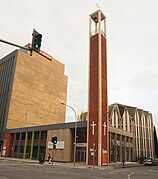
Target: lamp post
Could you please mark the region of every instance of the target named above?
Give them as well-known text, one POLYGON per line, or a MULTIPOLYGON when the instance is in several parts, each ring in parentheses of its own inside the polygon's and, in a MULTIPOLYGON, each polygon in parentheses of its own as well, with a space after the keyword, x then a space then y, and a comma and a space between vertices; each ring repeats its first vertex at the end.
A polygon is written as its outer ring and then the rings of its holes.
POLYGON ((75 167, 76 157, 76 144, 77 130, 77 114, 74 108, 64 103, 61 103, 61 104, 66 106, 71 109, 72 109, 75 115, 75 134, 74 147, 74 156, 73 163, 73 167, 75 167))

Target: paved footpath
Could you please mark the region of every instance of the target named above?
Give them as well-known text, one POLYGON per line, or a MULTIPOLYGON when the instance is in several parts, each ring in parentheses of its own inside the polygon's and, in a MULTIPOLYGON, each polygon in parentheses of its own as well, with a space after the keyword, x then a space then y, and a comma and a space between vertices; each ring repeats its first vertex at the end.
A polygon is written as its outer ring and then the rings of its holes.
MULTIPOLYGON (((89 165, 85 165, 87 164, 83 162, 76 162, 74 167, 74 165, 73 162, 63 163, 65 162, 54 162, 50 164, 46 161, 45 161, 43 165, 52 165, 64 167, 79 168, 84 168, 82 169, 86 168, 85 169, 93 168, 101 170, 111 170, 120 168, 126 168, 135 167, 142 166, 142 164, 140 164, 137 162, 125 162, 125 166, 124 167, 122 166, 122 162, 112 163, 110 163, 108 167, 106 166, 107 167, 101 166, 103 167, 89 165)), ((39 161, 37 160, 24 159, 16 158, 0 157, 0 160, 7 160, 16 161, 25 162, 39 164, 39 161)))

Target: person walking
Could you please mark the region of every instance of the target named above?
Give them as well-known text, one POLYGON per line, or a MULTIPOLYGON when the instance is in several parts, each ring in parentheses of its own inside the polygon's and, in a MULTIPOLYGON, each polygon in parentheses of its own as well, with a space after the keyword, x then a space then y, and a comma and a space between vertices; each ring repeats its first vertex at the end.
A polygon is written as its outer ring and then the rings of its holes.
POLYGON ((123 158, 122 163, 124 169, 125 164, 125 160, 123 158))
POLYGON ((48 159, 49 165, 51 162, 51 157, 49 153, 48 155, 48 159))

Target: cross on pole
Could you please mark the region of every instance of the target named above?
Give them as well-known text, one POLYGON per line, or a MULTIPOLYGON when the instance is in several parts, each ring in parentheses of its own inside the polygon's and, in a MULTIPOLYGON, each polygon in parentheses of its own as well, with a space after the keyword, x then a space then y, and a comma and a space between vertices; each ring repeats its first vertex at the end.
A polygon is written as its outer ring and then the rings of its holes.
POLYGON ((106 128, 107 126, 105 122, 104 123, 103 125, 104 129, 104 137, 106 134, 106 128))
POLYGON ((96 3, 95 3, 98 9, 100 9, 100 6, 96 3))
POLYGON ((94 129, 96 125, 94 122, 94 120, 92 124, 91 123, 92 131, 92 135, 94 135, 94 129))

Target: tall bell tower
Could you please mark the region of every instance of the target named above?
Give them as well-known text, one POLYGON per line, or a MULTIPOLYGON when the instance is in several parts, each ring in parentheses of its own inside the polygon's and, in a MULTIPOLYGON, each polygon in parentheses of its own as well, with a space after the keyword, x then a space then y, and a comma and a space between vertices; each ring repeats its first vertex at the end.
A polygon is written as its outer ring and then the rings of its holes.
POLYGON ((89 72, 89 89, 88 118, 87 145, 88 143, 87 152, 87 165, 97 165, 99 166, 108 165, 108 108, 107 85, 107 58, 106 35, 106 18, 102 11, 98 10, 89 16, 89 72))

